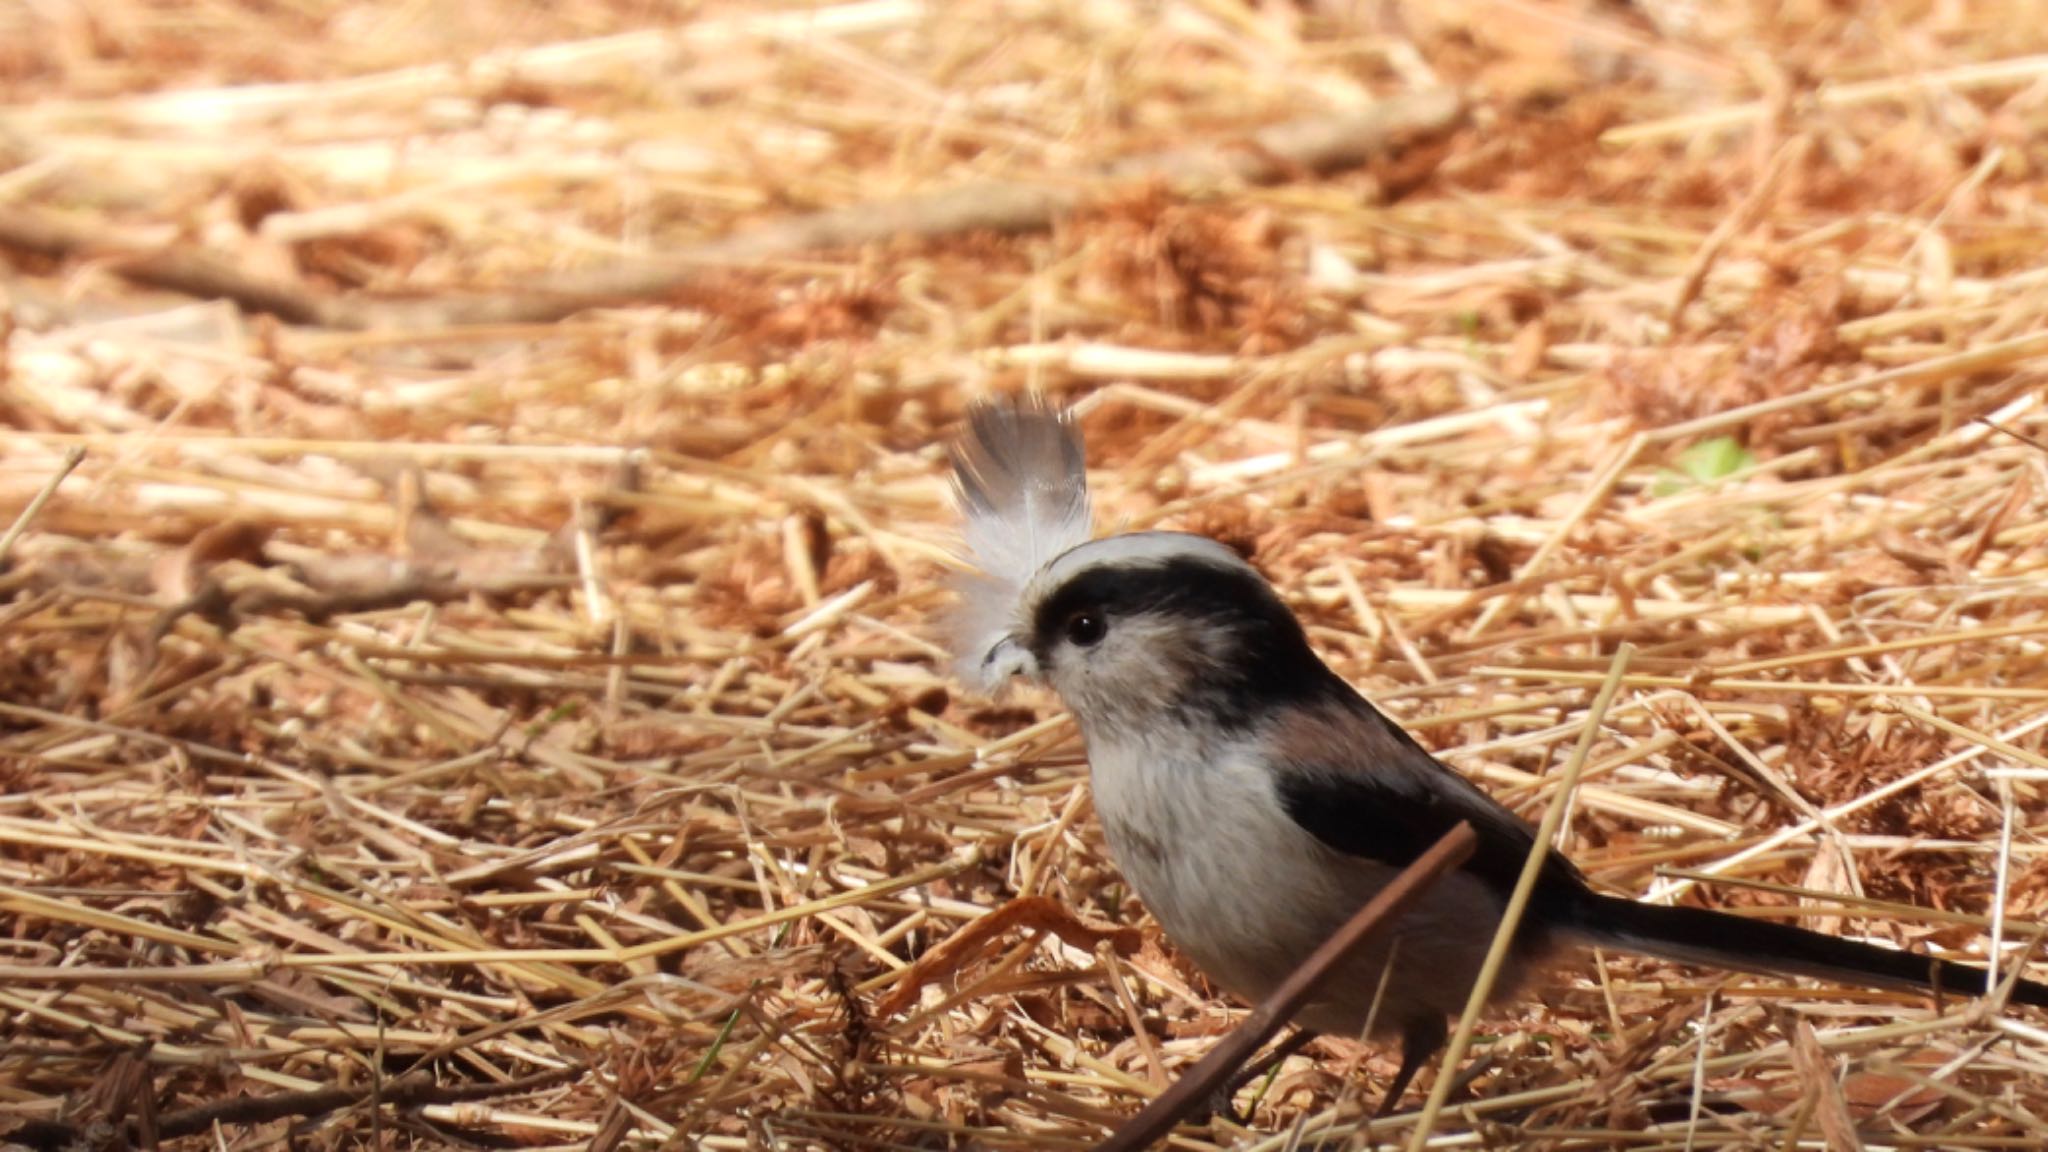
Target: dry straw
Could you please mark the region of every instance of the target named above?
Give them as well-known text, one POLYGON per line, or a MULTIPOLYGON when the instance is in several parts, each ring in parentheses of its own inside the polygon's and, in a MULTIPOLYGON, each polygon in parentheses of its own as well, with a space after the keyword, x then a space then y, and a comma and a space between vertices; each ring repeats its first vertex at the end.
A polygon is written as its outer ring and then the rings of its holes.
MULTIPOLYGON (((1090 1148, 1199 1059, 1241 1016, 1160 940, 1103 851, 1075 732, 1049 699, 961 697, 931 628, 952 540, 938 447, 974 394, 1033 386, 1080 404, 1108 520, 1204 530, 1251 550, 1334 664, 1463 772, 1527 815, 1562 810, 1557 778, 1623 645, 1633 650, 1557 838, 1602 886, 1791 919, 1859 938, 2029 967, 2047 910, 2043 732, 2048 729, 2048 347, 2035 136, 2048 32, 2024 7, 1939 5, 1238 4, 705 4, 658 26, 633 7, 369 3, 336 6, 15 5, 0 30, 0 1137, 36 1147, 1090 1148)), ((1566 966, 1472 1028, 1486 1070, 1424 1130, 1413 1114, 1360 1122, 1391 1068, 1382 1052, 1327 1040, 1242 1097, 1254 1128, 1182 1126, 1170 1147, 2037 1148, 2048 1136, 2048 1021, 1986 1005, 1694 972, 1612 955, 1566 966)))

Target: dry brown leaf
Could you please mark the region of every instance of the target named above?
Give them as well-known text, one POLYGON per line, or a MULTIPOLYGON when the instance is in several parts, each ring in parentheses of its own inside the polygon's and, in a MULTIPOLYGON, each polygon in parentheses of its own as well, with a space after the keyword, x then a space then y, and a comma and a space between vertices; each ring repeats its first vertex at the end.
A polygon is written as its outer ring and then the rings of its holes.
POLYGON ((1793 1060, 1815 1102, 1814 1115, 1831 1152, 1863 1152, 1864 1148, 1848 1105, 1841 1082, 1837 1078, 1811 1024, 1803 1018, 1796 1021, 1793 1042, 1793 1060))

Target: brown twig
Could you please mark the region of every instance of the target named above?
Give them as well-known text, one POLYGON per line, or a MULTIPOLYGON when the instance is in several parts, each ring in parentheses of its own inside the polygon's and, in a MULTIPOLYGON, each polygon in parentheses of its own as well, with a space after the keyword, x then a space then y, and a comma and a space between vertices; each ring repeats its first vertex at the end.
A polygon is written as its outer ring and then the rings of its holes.
POLYGON ((1197 1064, 1098 1147, 1096 1152, 1134 1152, 1155 1142, 1216 1092, 1297 1010, 1343 960, 1357 950, 1376 931, 1402 912, 1443 874, 1470 857, 1476 842, 1471 826, 1460 823, 1407 868, 1316 951, 1197 1064))
MULTIPOLYGON (((821 249, 848 248, 901 236, 932 237, 980 231, 1015 233, 1043 230, 1099 192, 1101 183, 1156 179, 1179 185, 1260 184, 1355 166, 1424 138, 1438 136, 1462 124, 1467 104, 1456 90, 1434 90, 1391 100, 1357 113, 1289 121, 1255 131, 1240 139, 1107 161, 1077 181, 986 181, 928 194, 856 204, 790 218, 750 232, 676 250, 658 259, 551 277, 541 284, 505 292, 387 301, 325 297, 310 288, 245 273, 211 253, 178 247, 138 253, 116 267, 130 279, 203 297, 220 298, 294 322, 332 328, 433 329, 458 326, 552 321, 589 307, 662 297, 699 280, 708 272, 821 249)), ((0 211, 0 244, 64 259, 106 249, 104 233, 48 212, 0 211)))
POLYGON ((37 492, 0 538, 0 564, 4 564, 15 543, 66 479, 84 458, 85 450, 75 445, 66 454, 55 473, 37 492))
MULTIPOLYGON (((216 1125, 253 1125, 291 1118, 310 1118, 371 1102, 403 1107, 458 1103, 509 1096, 550 1087, 573 1079, 584 1070, 578 1066, 556 1069, 505 1082, 449 1085, 436 1084, 424 1076, 359 1088, 335 1088, 231 1098, 155 1116, 154 1139, 167 1140, 211 1130, 216 1125)), ((31 1120, 1 1134, 12 1143, 38 1150, 96 1147, 89 1133, 76 1125, 59 1121, 31 1120)), ((150 1110, 143 1108, 129 1124, 134 1128, 150 1110)))
POLYGON ((705 272, 814 250, 852 247, 902 236, 933 237, 973 232, 1023 233, 1046 229, 1101 191, 1101 182, 1164 180, 1175 185, 1260 184, 1351 167, 1420 139, 1442 134, 1462 123, 1467 106, 1459 92, 1441 89, 1394 100, 1355 114, 1296 120, 1261 129, 1243 139, 1129 157, 1100 165, 1083 180, 1070 182, 983 181, 935 193, 854 205, 796 217, 755 231, 683 249, 656 260, 559 277, 537 289, 472 297, 446 296, 396 306, 347 304, 336 318, 348 327, 432 327, 555 320, 586 307, 661 296, 699 280, 705 272))
POLYGON ((0 210, 0 245, 53 259, 109 258, 113 271, 132 281, 201 298, 230 300, 250 311, 271 314, 292 323, 325 325, 336 301, 318 296, 308 287, 252 273, 215 253, 187 246, 156 247, 131 244, 110 236, 103 225, 45 210, 14 208, 0 210))
POLYGON ((1049 897, 1035 896, 1016 898, 962 927, 954 935, 925 952, 918 961, 896 977, 896 985, 875 1007, 881 1016, 895 1015, 911 1005, 925 986, 950 976, 971 959, 987 954, 996 938, 1020 930, 1052 933, 1074 947, 1091 950, 1107 941, 1124 954, 1135 951, 1141 941, 1135 928, 1100 928, 1090 925, 1049 897))
MULTIPOLYGON (((1679 341, 1659 338, 1696 254, 1765 166, 1674 121, 1612 149, 1597 134, 1671 111, 1716 118, 1718 92, 1603 63, 1596 8, 1555 4, 1557 35, 1520 36, 1499 5, 1441 5, 1394 30, 1291 17, 1288 5, 1182 5, 1172 21, 1101 21, 1092 5, 990 6, 839 0, 776 9, 718 0, 651 32, 610 4, 451 24, 380 18, 397 36, 325 37, 321 54, 274 51, 319 29, 305 5, 231 5, 179 50, 86 53, 62 17, 1 31, 0 206, 49 208, 97 233, 69 260, 0 252, 0 529, 39 493, 69 446, 91 453, 15 541, 0 580, 0 1113, 113 1132, 114 1059, 151 1039, 159 1111, 336 1086, 340 1066, 490 1082, 608 1051, 618 1072, 475 1105, 374 1106, 221 1131, 248 1144, 299 1126, 320 1142, 583 1146, 621 1097, 637 1142, 792 1137, 864 1149, 938 1144, 1090 1148, 1195 1061, 1172 1045, 1216 1010, 1203 984, 1144 953, 1086 981, 1079 946, 1019 926, 870 1038, 863 1010, 1013 896, 1044 896, 1092 922, 1131 899, 1104 848, 1071 721, 1044 692, 984 702, 949 677, 938 570, 958 541, 937 443, 974 395, 1032 387, 1084 405, 1102 526, 1194 529, 1248 544, 1333 668, 1517 811, 1540 810, 1617 643, 1643 651, 1586 767, 1561 844, 1605 887, 1831 918, 1859 936, 1963 941, 2038 918, 2042 844, 1984 835, 2004 814, 1979 778, 2011 781, 2016 829, 2047 821, 2048 509, 2048 275, 2035 260, 2042 172, 2014 159, 2047 57, 2011 60, 2008 30, 1894 4, 1902 44, 1873 89, 1870 52, 1814 51, 1816 28, 1761 13, 1687 30, 1685 44, 1741 77, 1760 42, 1788 50, 1813 147, 1702 274, 1679 341), (339 307, 556 287, 556 274, 672 255, 808 212, 999 176, 1079 187, 1091 198, 1051 236, 955 237, 770 257, 675 294, 694 307, 593 311, 566 325, 253 333, 227 301, 176 309, 113 270, 163 248, 203 248, 339 307), (1309 182, 1114 185, 1097 162, 1245 138, 1394 74, 1413 92, 1448 76, 1493 94, 1486 122, 1309 182), (184 619, 153 655, 146 629, 211 575, 231 596, 233 631, 184 619), (390 494, 413 467, 461 544, 442 551, 390 494), (1751 456, 1727 476, 1691 475, 1680 447, 1734 432, 1751 456), (477 591, 388 606, 410 564, 477 591), (181 546, 231 519, 268 529, 259 551, 181 546), (1448 167, 1415 194, 1360 204, 1449 148, 1448 167), (1639 431, 1647 442, 1591 506, 1581 499, 1639 431), (1790 779, 1836 832, 1775 804, 1790 779), (521 572, 563 587, 499 594, 521 572), (887 248, 884 281, 848 264, 887 248)), ((1820 1141, 1790 1045, 1759 1004, 1803 1004, 1837 1073, 1855 1123, 1898 1144, 2048 1146, 2048 1039, 2031 1013, 1897 1014, 1897 995, 1753 978, 1702 1006, 1712 975, 1640 961, 1565 969, 1577 992, 1494 1019, 1550 1038, 1548 1058, 1439 1116, 1436 1143, 1480 1142, 1510 1117, 1527 1143, 1625 1143, 1700 1085, 1751 1114, 1686 1134, 1701 1152, 1820 1141), (1933 1055, 1940 1090, 1886 1084, 1875 1062, 1933 1055)), ((1291 1077, 1286 1110, 1334 1145, 1356 1111, 1356 1077, 1291 1077)))

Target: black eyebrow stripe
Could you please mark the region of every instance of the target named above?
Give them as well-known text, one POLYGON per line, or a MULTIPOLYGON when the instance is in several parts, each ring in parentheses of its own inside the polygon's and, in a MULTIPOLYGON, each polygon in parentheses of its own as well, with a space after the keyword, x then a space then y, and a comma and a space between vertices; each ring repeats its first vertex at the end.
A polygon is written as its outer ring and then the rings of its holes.
POLYGON ((1302 626, 1271 586, 1255 571, 1197 556, 1177 556, 1165 559, 1106 564, 1079 572, 1042 601, 1034 613, 1029 647, 1042 664, 1049 664, 1067 620, 1084 609, 1107 614, 1113 637, 1117 619, 1142 615, 1189 622, 1189 643, 1208 644, 1199 677, 1191 677, 1174 706, 1190 715, 1233 729, 1258 724, 1278 704, 1344 696, 1351 691, 1312 651, 1302 626))
POLYGON ((1064 583, 1039 605, 1033 620, 1033 642, 1056 639, 1055 630, 1076 612, 1087 609, 1125 615, 1146 612, 1196 618, 1232 617, 1248 613, 1299 629, 1292 616, 1260 577, 1250 571, 1226 567, 1206 559, 1182 556, 1163 560, 1107 564, 1085 569, 1064 583))

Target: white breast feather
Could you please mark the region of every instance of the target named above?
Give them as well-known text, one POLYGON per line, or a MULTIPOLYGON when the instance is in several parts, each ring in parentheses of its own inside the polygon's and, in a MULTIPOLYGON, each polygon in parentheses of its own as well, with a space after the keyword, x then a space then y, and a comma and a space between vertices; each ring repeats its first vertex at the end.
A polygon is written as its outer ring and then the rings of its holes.
MULTIPOLYGON (((1260 737, 1214 745, 1181 730, 1149 738, 1089 739, 1094 799, 1118 866, 1169 937, 1215 981, 1252 1002, 1264 998, 1343 922, 1393 878, 1397 868, 1331 851, 1285 813, 1260 737)), ((1395 976, 1381 999, 1380 973, 1394 944, 1384 935, 1358 952, 1296 1018, 1316 1030, 1355 1036, 1371 1017, 1384 1032, 1420 1015, 1447 1016, 1461 1011, 1500 914, 1501 897, 1470 873, 1455 872, 1427 890, 1401 921, 1395 976)), ((1527 971, 1517 958, 1503 976, 1511 988, 1527 971)))
POLYGON ((979 403, 970 413, 967 433, 953 448, 955 493, 964 519, 963 531, 977 575, 959 581, 961 602, 952 623, 963 677, 992 689, 997 679, 984 664, 991 652, 1022 625, 1023 595, 1032 578, 1063 553, 1089 540, 1091 516, 1082 443, 1072 415, 1036 398, 979 403))
POLYGON ((1206 747, 1177 734, 1164 740, 1089 740, 1094 799, 1118 866, 1170 938, 1221 985, 1254 1000, 1263 995, 1319 942, 1318 901, 1343 898, 1329 889, 1315 842, 1286 816, 1273 792, 1271 777, 1250 745, 1206 747))

